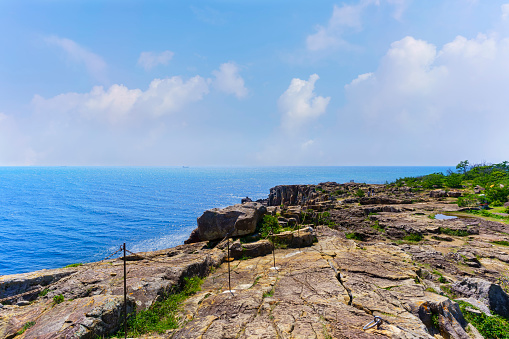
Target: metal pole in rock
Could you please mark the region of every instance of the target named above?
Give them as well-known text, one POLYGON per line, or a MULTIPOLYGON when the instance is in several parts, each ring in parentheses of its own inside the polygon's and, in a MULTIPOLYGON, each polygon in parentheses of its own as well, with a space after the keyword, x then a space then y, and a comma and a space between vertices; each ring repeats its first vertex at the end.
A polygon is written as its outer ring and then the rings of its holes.
POLYGON ((301 250, 301 246, 300 231, 300 226, 298 229, 298 239, 299 249, 299 253, 301 250))
POLYGON ((228 282, 229 290, 231 293, 231 288, 230 271, 230 251, 229 246, 230 248, 229 236, 227 239, 227 244, 228 252, 227 250, 228 256, 227 254, 228 270, 228 282))
POLYGON ((126 246, 124 242, 123 245, 123 250, 124 270, 124 330, 125 334, 124 338, 127 338, 127 293, 126 274, 126 246))
POLYGON ((271 231, 271 235, 273 247, 273 264, 274 269, 276 269, 275 258, 275 247, 274 236, 271 231))

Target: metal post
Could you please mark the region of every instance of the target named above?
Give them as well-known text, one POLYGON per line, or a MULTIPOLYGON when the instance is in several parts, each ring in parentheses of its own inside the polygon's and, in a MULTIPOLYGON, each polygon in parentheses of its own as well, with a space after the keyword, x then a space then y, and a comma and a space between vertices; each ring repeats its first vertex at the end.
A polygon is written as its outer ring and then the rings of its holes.
POLYGON ((229 236, 227 239, 228 257, 227 256, 228 267, 228 282, 229 290, 231 293, 231 288, 230 271, 230 253, 229 246, 230 248, 229 236))
POLYGON ((299 249, 299 253, 301 250, 301 244, 300 239, 301 241, 300 236, 300 226, 298 229, 298 237, 299 249))
POLYGON ((272 233, 272 237, 273 251, 273 259, 274 269, 276 269, 275 258, 275 247, 274 236, 272 233))
POLYGON ((125 334, 124 338, 126 339, 127 337, 127 293, 126 274, 126 246, 124 242, 123 244, 123 250, 124 270, 124 330, 125 334))

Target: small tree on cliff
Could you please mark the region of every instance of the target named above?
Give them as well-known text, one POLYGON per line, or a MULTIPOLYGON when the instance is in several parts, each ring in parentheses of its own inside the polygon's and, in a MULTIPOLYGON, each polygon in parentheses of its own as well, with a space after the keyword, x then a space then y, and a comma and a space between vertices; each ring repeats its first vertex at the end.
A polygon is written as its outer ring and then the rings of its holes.
POLYGON ((456 167, 457 170, 463 172, 461 173, 466 174, 467 171, 469 166, 469 161, 467 160, 463 161, 460 161, 460 162, 456 167))

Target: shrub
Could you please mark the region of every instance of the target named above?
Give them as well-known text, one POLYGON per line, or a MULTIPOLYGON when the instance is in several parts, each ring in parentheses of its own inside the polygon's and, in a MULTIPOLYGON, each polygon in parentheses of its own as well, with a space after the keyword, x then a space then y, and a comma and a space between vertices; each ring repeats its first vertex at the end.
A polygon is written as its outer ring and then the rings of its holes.
POLYGON ((469 312, 466 308, 478 309, 470 304, 466 302, 462 301, 457 301, 460 307, 460 309, 466 321, 472 324, 480 333, 480 334, 486 338, 501 339, 509 339, 509 321, 497 315, 488 316, 483 313, 477 314, 478 313, 469 312))
POLYGON ((272 232, 273 234, 277 234, 281 231, 281 227, 278 222, 277 218, 271 215, 265 214, 261 222, 258 226, 258 231, 263 238, 265 238, 272 232))
POLYGON ((365 194, 363 190, 362 189, 358 189, 355 194, 356 196, 360 198, 365 196, 365 194))
POLYGON ((22 329, 17 332, 16 331, 16 335, 21 335, 27 330, 35 325, 35 322, 33 321, 32 321, 25 323, 25 324, 22 329))
POLYGON ((56 294, 53 298, 53 303, 55 304, 59 304, 63 302, 64 300, 64 296, 61 294, 57 295, 56 294))
POLYGON ((444 181, 446 186, 452 188, 460 188, 462 187, 463 175, 456 173, 451 173, 447 176, 445 176, 444 181))
POLYGON ((470 235, 469 234, 468 231, 464 230, 454 230, 449 228, 445 228, 439 227, 439 232, 440 234, 444 234, 452 236, 461 236, 461 237, 470 235))
POLYGON ((430 174, 423 177, 423 181, 422 186, 425 188, 430 189, 435 187, 439 188, 443 186, 444 176, 442 173, 432 173, 434 174, 430 174))
POLYGON ((423 240, 423 236, 421 234, 415 233, 411 233, 407 235, 403 238, 405 241, 414 242, 418 242, 422 240, 423 240))
POLYGON ((502 204, 507 201, 509 194, 509 187, 502 187, 504 188, 498 187, 492 187, 488 186, 484 193, 489 202, 500 201, 502 204))
POLYGON ((458 198, 457 203, 459 207, 476 207, 478 203, 478 196, 474 194, 470 194, 458 198))

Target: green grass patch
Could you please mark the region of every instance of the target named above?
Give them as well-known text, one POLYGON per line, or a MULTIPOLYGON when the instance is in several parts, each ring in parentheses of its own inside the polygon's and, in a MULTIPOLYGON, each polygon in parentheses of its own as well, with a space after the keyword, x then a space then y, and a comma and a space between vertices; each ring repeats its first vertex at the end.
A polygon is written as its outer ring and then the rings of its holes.
POLYGON ((34 321, 30 321, 30 322, 25 323, 22 329, 17 332, 16 331, 16 335, 20 335, 24 333, 27 330, 35 325, 35 322, 34 321))
POLYGON ((365 239, 365 235, 361 233, 353 232, 351 233, 345 233, 345 237, 348 239, 362 241, 366 240, 365 239))
POLYGON ((409 242, 419 242, 423 240, 424 238, 421 234, 415 233, 411 233, 407 235, 402 239, 409 242))
MULTIPOLYGON (((141 311, 128 318, 128 337, 139 336, 146 333, 154 333, 152 332, 163 333, 170 329, 174 329, 179 327, 178 312, 181 306, 182 302, 200 290, 203 279, 196 277, 185 278, 183 287, 178 293, 175 291, 169 293, 163 300, 154 302, 147 310, 141 311)), ((118 337, 124 337, 123 325, 121 329, 116 335, 118 337)))
POLYGON ((450 286, 440 286, 440 288, 449 299, 455 299, 457 297, 454 292, 453 293, 450 286))
POLYGON ((465 308, 469 307, 473 309, 478 309, 470 304, 466 302, 462 301, 457 301, 460 307, 462 313, 466 321, 472 324, 480 333, 484 338, 489 339, 509 339, 509 321, 497 315, 488 316, 483 313, 479 314, 470 312, 465 308))
POLYGON ((507 241, 503 240, 499 241, 495 240, 497 241, 492 241, 491 243, 504 246, 509 246, 509 241, 507 241))
POLYGON ((55 304, 59 304, 63 302, 64 300, 64 296, 61 294, 57 295, 56 294, 53 298, 53 303, 55 304))
POLYGON ((270 291, 263 293, 263 298, 272 297, 274 294, 274 289, 273 287, 270 291))
POLYGON ((428 218, 432 219, 436 219, 436 218, 435 214, 430 214, 429 216, 428 214, 428 218))
POLYGON ((75 264, 70 264, 66 266, 64 266, 64 268, 77 267, 81 266, 84 264, 82 263, 73 263, 75 264))
POLYGON ((440 234, 444 234, 452 236, 458 236, 462 237, 467 236, 469 235, 468 231, 464 230, 455 230, 448 228, 439 227, 439 232, 440 234))
POLYGON ((378 220, 372 225, 371 226, 372 228, 378 231, 383 233, 384 231, 385 233, 385 227, 382 225, 380 225, 378 220))
POLYGON ((469 214, 473 214, 474 215, 479 216, 496 221, 502 221, 506 223, 509 223, 509 217, 507 216, 503 216, 496 214, 490 212, 486 210, 475 210, 471 209, 471 210, 464 211, 469 214))
POLYGON ((46 288, 40 292, 39 295, 41 297, 46 296, 50 290, 47 288, 46 288))

